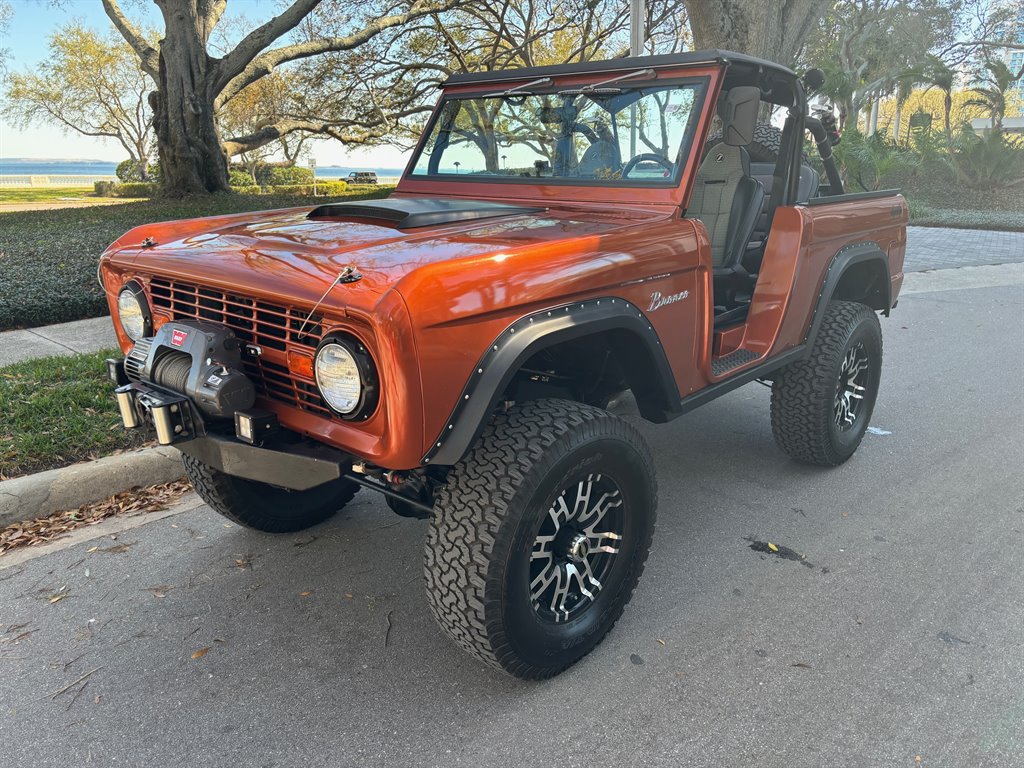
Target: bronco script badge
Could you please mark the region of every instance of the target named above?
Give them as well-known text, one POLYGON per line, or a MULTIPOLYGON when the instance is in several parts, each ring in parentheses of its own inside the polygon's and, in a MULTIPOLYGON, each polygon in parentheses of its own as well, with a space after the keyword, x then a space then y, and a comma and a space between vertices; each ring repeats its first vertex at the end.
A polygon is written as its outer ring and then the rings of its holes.
POLYGON ((686 299, 689 295, 688 289, 684 291, 666 296, 662 296, 661 292, 656 291, 651 294, 651 300, 650 305, 647 311, 651 312, 667 305, 675 303, 686 299))

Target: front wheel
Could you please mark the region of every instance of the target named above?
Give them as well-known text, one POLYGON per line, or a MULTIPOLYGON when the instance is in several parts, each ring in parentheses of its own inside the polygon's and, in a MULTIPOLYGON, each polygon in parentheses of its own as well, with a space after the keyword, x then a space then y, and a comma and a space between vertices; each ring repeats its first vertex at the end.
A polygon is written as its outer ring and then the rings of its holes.
POLYGON ((356 483, 342 478, 302 491, 291 490, 226 474, 187 454, 181 454, 186 474, 195 491, 212 509, 239 525, 269 533, 282 533, 300 531, 327 520, 349 503, 360 488, 356 483))
POLYGON ((520 404, 496 416, 466 458, 452 469, 438 495, 425 551, 425 574, 430 605, 439 624, 460 646, 490 665, 525 679, 543 679, 559 673, 594 649, 619 618, 641 575, 653 536, 657 493, 650 450, 634 426, 597 408, 564 400, 542 400, 520 404))
POLYGON ((823 321, 808 358, 784 367, 773 382, 771 401, 771 424, 776 443, 790 456, 800 461, 821 466, 836 466, 846 461, 860 445, 872 414, 879 387, 882 358, 882 338, 878 317, 872 309, 863 304, 834 300, 827 305, 823 321))

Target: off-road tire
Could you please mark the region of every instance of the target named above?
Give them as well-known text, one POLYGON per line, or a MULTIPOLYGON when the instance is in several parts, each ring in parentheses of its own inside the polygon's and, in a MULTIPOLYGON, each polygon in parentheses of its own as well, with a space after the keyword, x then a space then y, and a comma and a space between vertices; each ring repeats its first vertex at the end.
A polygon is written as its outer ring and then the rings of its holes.
POLYGON ((425 575, 429 604, 438 623, 457 644, 486 663, 523 679, 543 679, 556 675, 589 653, 612 628, 629 600, 643 570, 655 527, 657 490, 650 450, 635 426, 600 409, 571 401, 550 399, 527 402, 495 416, 464 460, 450 470, 446 484, 439 490, 425 549, 425 575), (587 474, 613 478, 621 490, 623 534, 609 577, 580 616, 557 625, 543 621, 530 596, 530 563, 537 533, 564 486, 587 474))
POLYGON ((781 449, 798 461, 821 466, 837 466, 851 457, 858 447, 869 423, 877 395, 882 361, 882 335, 877 315, 871 308, 859 303, 833 300, 827 305, 823 321, 808 357, 786 366, 774 379, 771 398, 771 421, 774 438, 781 449), (861 344, 868 361, 866 391, 854 424, 844 429, 836 423, 835 406, 842 367, 848 351, 861 344))
POLYGON ((269 533, 284 533, 300 531, 326 521, 350 502, 360 487, 349 480, 340 479, 303 491, 296 491, 228 475, 184 453, 182 457, 187 476, 196 492, 212 509, 241 526, 269 533))
MULTIPOLYGON (((769 124, 760 123, 755 126, 752 142, 745 146, 751 162, 768 163, 775 163, 781 149, 781 130, 769 124)), ((710 136, 705 146, 705 154, 714 146, 722 141, 722 131, 715 131, 710 136)))

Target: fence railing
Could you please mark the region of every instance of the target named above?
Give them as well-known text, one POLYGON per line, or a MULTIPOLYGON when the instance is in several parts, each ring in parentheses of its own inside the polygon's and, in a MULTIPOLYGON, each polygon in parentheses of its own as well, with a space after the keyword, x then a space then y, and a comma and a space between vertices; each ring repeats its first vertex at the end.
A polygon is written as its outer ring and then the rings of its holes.
MULTIPOLYGON (((0 188, 55 187, 92 187, 96 181, 118 182, 117 176, 111 175, 50 175, 0 174, 0 188)), ((401 178, 397 176, 380 176, 377 182, 382 185, 396 185, 401 178)), ((317 182, 340 180, 345 180, 345 177, 335 177, 317 176, 317 182)))
POLYGON ((0 187, 70 187, 75 186, 92 187, 96 181, 117 181, 117 177, 113 175, 6 175, 0 175, 0 187))

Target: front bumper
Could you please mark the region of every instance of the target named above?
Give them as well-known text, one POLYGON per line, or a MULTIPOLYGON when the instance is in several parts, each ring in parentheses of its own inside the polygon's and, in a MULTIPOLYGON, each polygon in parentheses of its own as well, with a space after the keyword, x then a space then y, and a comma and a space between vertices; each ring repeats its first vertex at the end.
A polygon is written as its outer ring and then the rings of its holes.
POLYGON ((305 490, 352 474, 353 457, 343 452, 313 441, 303 439, 294 433, 279 430, 272 414, 254 410, 236 412, 235 417, 235 435, 211 429, 189 398, 143 382, 128 380, 124 373, 123 360, 107 360, 110 378, 116 385, 115 394, 124 428, 153 428, 160 445, 169 445, 226 474, 295 490, 305 490))

